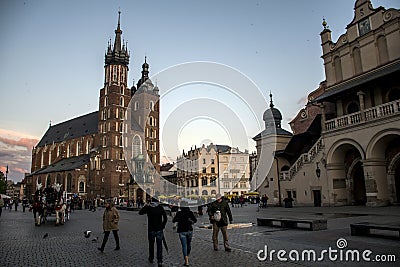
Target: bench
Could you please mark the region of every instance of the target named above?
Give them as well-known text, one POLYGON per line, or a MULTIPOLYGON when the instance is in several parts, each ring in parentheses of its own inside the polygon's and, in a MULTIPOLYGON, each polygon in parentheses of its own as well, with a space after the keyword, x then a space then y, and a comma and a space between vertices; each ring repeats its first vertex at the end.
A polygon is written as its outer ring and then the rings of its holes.
POLYGON ((312 231, 325 230, 327 229, 327 220, 325 219, 301 219, 281 218, 257 218, 257 225, 260 226, 280 227, 285 228, 303 229, 312 231))
POLYGON ((351 235, 354 236, 361 236, 363 235, 368 236, 375 235, 382 236, 386 236, 386 235, 375 233, 371 234, 371 230, 376 230, 393 231, 398 233, 398 237, 400 240, 400 225, 393 225, 377 224, 366 222, 360 222, 362 223, 358 223, 350 224, 351 231, 351 235))

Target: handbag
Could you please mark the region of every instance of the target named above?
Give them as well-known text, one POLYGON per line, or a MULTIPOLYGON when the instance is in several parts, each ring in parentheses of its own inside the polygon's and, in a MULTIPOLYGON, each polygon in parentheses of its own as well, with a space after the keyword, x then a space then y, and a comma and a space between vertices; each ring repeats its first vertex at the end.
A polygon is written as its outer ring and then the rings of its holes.
POLYGON ((221 216, 221 211, 218 210, 214 213, 213 217, 215 221, 219 222, 221 220, 222 214, 221 216))

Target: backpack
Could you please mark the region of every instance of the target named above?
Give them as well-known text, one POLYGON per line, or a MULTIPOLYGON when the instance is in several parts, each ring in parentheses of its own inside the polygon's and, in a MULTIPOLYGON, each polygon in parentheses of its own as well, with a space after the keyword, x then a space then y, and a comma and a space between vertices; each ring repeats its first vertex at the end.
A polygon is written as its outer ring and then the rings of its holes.
POLYGON ((217 210, 213 215, 215 221, 219 222, 220 221, 222 216, 221 215, 221 211, 217 210))

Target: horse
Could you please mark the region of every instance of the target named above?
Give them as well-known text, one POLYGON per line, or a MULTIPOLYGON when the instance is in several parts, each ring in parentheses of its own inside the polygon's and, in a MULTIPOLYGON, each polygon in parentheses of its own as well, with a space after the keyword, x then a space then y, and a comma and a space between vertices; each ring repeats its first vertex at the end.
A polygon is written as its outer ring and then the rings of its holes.
POLYGON ((61 225, 59 224, 63 225, 65 221, 65 215, 67 211, 67 206, 62 195, 61 186, 63 186, 59 184, 55 184, 54 187, 56 192, 56 196, 55 201, 54 208, 56 216, 56 226, 61 225))
POLYGON ((37 184, 37 188, 38 188, 35 193, 34 200, 32 205, 30 209, 33 213, 34 218, 35 226, 40 226, 45 220, 46 208, 46 204, 45 206, 41 190, 41 184, 37 184), (38 217, 37 215, 38 213, 38 217))

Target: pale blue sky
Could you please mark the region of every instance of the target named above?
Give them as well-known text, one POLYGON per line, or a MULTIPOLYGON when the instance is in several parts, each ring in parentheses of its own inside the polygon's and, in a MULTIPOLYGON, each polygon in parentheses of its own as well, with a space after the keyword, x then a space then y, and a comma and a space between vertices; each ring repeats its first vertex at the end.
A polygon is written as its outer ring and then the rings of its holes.
MULTIPOLYGON (((103 84, 104 54, 109 38, 114 39, 118 7, 121 11, 121 28, 131 54, 129 78, 131 87, 133 79, 138 80, 143 59, 147 54, 151 75, 173 65, 193 61, 213 61, 230 66, 240 71, 254 81, 266 96, 272 90, 276 107, 280 109, 284 117, 282 125, 289 130, 288 122, 304 104, 301 100, 324 80, 324 74, 319 34, 322 30, 322 18, 326 17, 334 41, 344 32, 346 25, 352 21, 355 0, 340 0, 218 1, 75 1, 6 1, 0 1, 0 137, 17 140, 22 137, 41 137, 47 129, 50 119, 54 124, 98 109, 99 91, 103 84)), ((17 166, 29 171, 30 163, 15 163, 10 157, 12 148, 3 142, 0 149, 10 153, 0 153, 0 167, 8 164, 15 167, 11 177, 20 181, 23 175, 16 170, 17 166)), ((379 6, 400 8, 399 0, 371 0, 375 9, 379 6)))

